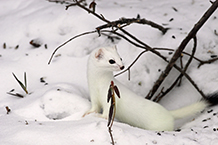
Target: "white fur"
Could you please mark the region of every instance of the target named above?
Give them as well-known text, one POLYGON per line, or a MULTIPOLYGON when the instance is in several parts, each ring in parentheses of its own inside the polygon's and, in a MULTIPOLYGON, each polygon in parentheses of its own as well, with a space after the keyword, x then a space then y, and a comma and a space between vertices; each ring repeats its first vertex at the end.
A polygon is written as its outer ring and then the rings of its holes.
POLYGON ((159 104, 143 98, 137 95, 127 88, 113 77, 113 71, 119 71, 123 66, 123 64, 118 53, 116 49, 117 48, 105 47, 103 48, 99 48, 94 50, 91 54, 88 61, 88 82, 91 100, 92 108, 84 114, 85 115, 93 112, 100 113, 102 110, 102 117, 107 118, 109 113, 109 109, 110 103, 107 103, 107 95, 108 91, 111 81, 114 81, 114 84, 119 88, 121 98, 116 97, 116 118, 120 121, 131 125, 137 127, 150 130, 154 130, 158 131, 169 130, 169 131, 174 129, 174 119, 181 118, 188 116, 201 111, 206 107, 206 103, 202 101, 180 109, 172 111, 167 110, 159 104), (108 63, 110 59, 114 60, 116 63, 112 64, 108 63))

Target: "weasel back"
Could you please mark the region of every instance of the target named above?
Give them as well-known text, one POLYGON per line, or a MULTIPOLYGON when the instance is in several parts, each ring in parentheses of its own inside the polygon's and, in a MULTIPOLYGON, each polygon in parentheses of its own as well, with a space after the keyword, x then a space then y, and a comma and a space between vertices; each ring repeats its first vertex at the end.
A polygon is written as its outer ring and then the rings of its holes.
POLYGON ((120 92, 120 94, 121 98, 117 99, 116 100, 117 104, 116 115, 115 117, 120 121, 136 127, 142 128, 143 129, 161 131, 166 130, 170 131, 174 129, 174 119, 170 112, 164 108, 164 107, 159 104, 143 98, 137 95, 133 92, 117 81, 116 80, 115 85, 117 85, 120 92))

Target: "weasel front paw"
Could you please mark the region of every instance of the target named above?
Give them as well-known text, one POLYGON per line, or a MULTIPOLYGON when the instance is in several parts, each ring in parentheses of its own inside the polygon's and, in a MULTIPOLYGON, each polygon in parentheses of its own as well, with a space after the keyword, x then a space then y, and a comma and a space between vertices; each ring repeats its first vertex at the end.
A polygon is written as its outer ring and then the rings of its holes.
POLYGON ((98 117, 102 118, 107 120, 108 118, 108 116, 104 114, 99 114, 98 117))
POLYGON ((84 113, 82 117, 84 117, 89 114, 94 112, 96 111, 92 111, 91 110, 87 111, 86 113, 84 113))
POLYGON ((93 108, 91 109, 85 113, 84 113, 82 117, 84 117, 89 114, 94 113, 98 113, 97 109, 94 108, 93 110, 93 108))

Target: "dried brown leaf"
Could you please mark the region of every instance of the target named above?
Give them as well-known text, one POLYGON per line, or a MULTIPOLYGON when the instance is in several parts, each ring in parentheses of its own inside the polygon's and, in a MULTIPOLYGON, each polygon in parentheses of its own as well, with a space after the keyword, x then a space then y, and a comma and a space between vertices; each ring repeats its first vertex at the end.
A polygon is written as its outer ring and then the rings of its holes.
POLYGON ((111 85, 108 91, 107 102, 108 104, 112 96, 112 92, 111 85))
POLYGON ((120 98, 120 94, 119 90, 117 86, 114 86, 114 90, 118 97, 119 98, 120 98))
POLYGON ((108 121, 108 125, 107 126, 109 127, 113 118, 112 119, 113 115, 114 107, 112 104, 110 107, 108 121))

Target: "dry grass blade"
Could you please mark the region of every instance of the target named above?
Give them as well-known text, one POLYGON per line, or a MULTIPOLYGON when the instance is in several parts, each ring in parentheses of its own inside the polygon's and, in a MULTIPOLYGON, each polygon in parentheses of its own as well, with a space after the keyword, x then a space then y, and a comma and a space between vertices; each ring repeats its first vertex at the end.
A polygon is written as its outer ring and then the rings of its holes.
POLYGON ((18 93, 14 93, 16 94, 9 92, 7 92, 7 94, 21 98, 24 98, 24 96, 18 93))
POLYGON ((24 80, 25 88, 27 91, 27 83, 26 76, 26 72, 24 72, 24 80))
POLYGON ((14 73, 12 73, 14 77, 21 87, 26 93, 27 95, 28 93, 26 85, 26 73, 24 73, 25 86, 19 79, 18 79, 14 73))

